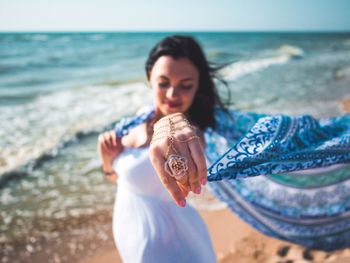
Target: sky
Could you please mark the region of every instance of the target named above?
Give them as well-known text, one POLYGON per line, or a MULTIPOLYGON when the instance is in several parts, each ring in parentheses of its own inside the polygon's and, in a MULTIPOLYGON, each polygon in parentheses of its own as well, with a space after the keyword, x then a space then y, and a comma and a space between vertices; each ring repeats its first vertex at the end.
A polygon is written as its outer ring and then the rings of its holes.
POLYGON ((350 0, 122 0, 0 0, 0 31, 107 31, 346 31, 350 31, 350 0))

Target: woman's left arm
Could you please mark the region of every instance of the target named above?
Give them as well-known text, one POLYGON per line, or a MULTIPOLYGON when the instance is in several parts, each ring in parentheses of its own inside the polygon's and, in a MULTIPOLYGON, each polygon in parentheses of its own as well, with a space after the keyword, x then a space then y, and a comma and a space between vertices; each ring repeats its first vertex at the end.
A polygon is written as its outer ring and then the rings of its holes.
MULTIPOLYGON (((169 145, 169 130, 161 128, 170 127, 169 120, 175 117, 177 128, 186 126, 187 121, 184 115, 178 114, 165 117, 155 125, 155 134, 163 135, 151 145, 151 160, 161 180, 174 199, 179 205, 183 206, 185 198, 180 192, 178 184, 184 185, 194 192, 198 192, 196 187, 205 184, 207 176, 209 181, 240 178, 262 175, 290 172, 300 170, 327 166, 340 163, 350 163, 350 114, 330 119, 317 120, 307 115, 296 117, 282 115, 270 116, 265 116, 259 119, 234 146, 212 164, 207 173, 206 169, 204 148, 199 139, 193 139, 196 135, 195 131, 189 128, 179 129, 175 132, 175 140, 169 145), (188 166, 187 173, 182 178, 177 179, 166 171, 166 164, 169 160, 169 150, 173 146, 178 152, 180 157, 185 157, 188 166)), ((182 165, 181 158, 179 163, 174 163, 182 165)), ((212 149, 216 152, 220 149, 212 149)), ((235 126, 229 129, 234 130, 235 126)))

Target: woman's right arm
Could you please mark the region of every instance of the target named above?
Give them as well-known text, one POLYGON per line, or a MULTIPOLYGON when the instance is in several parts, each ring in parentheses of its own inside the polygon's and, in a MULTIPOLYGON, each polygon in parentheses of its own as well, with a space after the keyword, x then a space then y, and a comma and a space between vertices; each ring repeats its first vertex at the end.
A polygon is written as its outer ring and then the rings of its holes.
POLYGON ((124 147, 123 146, 121 142, 121 138, 117 137, 115 131, 111 130, 103 133, 99 135, 97 145, 99 157, 101 162, 101 166, 102 170, 106 176, 107 180, 113 183, 117 182, 117 174, 114 170, 112 164, 114 159, 122 152, 124 147))

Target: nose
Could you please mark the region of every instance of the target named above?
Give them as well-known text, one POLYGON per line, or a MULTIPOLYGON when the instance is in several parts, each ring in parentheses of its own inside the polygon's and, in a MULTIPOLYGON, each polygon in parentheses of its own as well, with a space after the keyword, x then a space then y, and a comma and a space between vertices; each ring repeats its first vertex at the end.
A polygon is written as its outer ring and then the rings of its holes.
POLYGON ((176 88, 173 86, 172 86, 168 88, 166 93, 166 97, 169 98, 173 98, 178 96, 178 92, 177 88, 176 88))

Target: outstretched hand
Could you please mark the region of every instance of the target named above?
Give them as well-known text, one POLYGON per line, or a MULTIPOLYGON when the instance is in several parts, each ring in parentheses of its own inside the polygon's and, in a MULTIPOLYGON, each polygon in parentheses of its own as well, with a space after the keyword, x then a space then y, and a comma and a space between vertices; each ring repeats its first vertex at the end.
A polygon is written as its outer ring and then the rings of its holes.
POLYGON ((150 159, 161 181, 172 197, 177 204, 183 208, 186 204, 186 197, 189 191, 200 194, 201 190, 201 185, 205 185, 207 181, 207 171, 204 148, 204 140, 198 135, 198 129, 191 125, 186 118, 184 114, 180 113, 175 113, 162 118, 154 125, 154 132, 150 148, 150 159))

